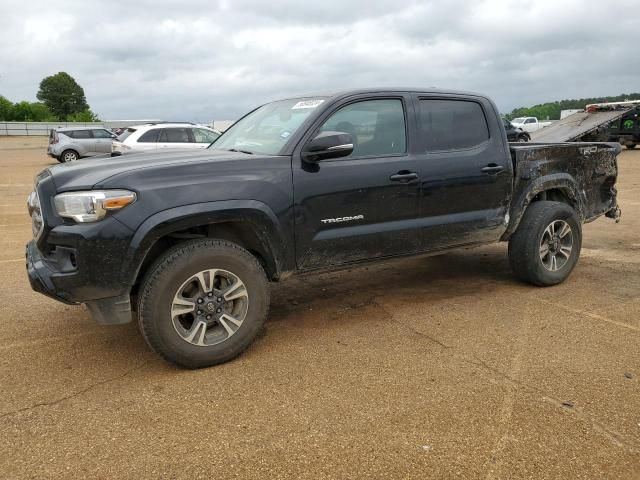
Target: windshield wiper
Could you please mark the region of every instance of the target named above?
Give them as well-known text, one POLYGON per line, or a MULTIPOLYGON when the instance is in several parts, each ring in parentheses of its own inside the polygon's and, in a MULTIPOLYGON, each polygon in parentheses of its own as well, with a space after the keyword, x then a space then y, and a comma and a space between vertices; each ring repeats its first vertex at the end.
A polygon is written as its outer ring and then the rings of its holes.
POLYGON ((231 149, 225 149, 226 151, 243 153, 253 155, 254 153, 250 151, 241 149, 237 149, 233 148, 231 149))

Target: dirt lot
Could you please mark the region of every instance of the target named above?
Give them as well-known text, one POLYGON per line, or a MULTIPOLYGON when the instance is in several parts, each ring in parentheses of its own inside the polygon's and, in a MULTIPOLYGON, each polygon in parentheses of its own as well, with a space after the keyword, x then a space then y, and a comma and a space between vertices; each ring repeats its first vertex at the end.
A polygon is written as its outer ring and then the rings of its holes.
POLYGON ((621 153, 619 185, 622 223, 601 219, 585 227, 583 257, 567 283, 543 290, 518 283, 510 275, 504 245, 451 253, 437 257, 399 260, 344 272, 299 278, 273 288, 273 306, 264 335, 240 358, 223 366, 190 372, 169 366, 147 348, 134 325, 102 327, 92 323, 84 307, 67 306, 30 291, 24 270, 24 245, 31 235, 25 204, 35 173, 52 163, 44 154, 44 139, 0 138, 0 477, 4 478, 386 478, 639 478, 640 467, 640 151, 621 153))

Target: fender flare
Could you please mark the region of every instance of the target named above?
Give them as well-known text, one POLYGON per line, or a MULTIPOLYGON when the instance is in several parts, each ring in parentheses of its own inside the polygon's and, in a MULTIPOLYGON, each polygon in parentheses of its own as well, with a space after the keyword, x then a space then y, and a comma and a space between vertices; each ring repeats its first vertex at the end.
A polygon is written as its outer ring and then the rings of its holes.
POLYGON ((292 241, 284 233, 277 216, 266 204, 255 200, 227 200, 192 204, 164 210, 149 217, 138 227, 132 238, 124 260, 121 274, 122 282, 129 286, 133 286, 138 276, 143 263, 154 244, 165 235, 192 227, 235 221, 247 223, 252 225, 269 258, 264 259, 277 278, 293 260, 287 257, 287 252, 292 252, 292 241))
POLYGON ((538 178, 529 183, 527 188, 518 198, 513 200, 509 213, 510 217, 507 229, 500 240, 507 240, 517 228, 527 208, 533 199, 539 194, 545 191, 552 190, 559 190, 563 192, 572 203, 572 205, 579 217, 582 223, 585 221, 584 211, 585 199, 584 193, 579 190, 576 180, 569 173, 557 173, 538 178))

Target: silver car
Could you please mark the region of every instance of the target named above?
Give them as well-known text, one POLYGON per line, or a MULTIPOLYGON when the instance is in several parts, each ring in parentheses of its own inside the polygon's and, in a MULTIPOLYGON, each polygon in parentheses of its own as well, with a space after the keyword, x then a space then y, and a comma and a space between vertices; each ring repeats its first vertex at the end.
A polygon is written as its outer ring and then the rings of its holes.
POLYGON ((47 154, 61 162, 68 162, 76 160, 79 158, 86 157, 108 153, 111 153, 113 139, 116 138, 115 134, 107 129, 100 127, 68 127, 64 128, 52 129, 49 136, 49 144, 47 150, 47 154))

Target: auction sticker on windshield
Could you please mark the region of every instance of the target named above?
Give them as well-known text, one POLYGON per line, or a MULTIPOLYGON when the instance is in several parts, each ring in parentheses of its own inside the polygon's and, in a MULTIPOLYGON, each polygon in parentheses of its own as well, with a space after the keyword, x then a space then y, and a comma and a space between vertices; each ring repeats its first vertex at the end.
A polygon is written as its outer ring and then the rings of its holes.
POLYGON ((315 108, 325 101, 322 99, 317 99, 315 100, 306 100, 297 102, 291 109, 308 109, 315 108))

